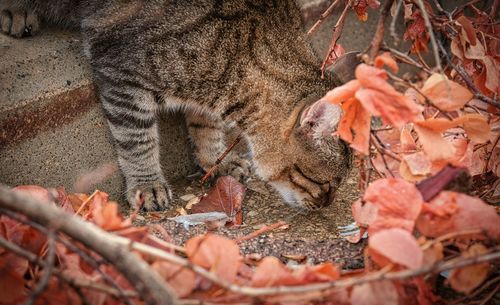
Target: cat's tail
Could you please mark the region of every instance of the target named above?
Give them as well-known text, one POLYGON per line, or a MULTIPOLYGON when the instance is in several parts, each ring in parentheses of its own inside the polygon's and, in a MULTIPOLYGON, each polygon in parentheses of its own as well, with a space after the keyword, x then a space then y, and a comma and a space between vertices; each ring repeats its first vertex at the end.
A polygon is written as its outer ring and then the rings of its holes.
POLYGON ((79 29, 81 22, 81 8, 84 4, 85 0, 0 0, 0 12, 6 12, 13 15, 14 14, 22 13, 28 16, 32 15, 44 22, 66 28, 79 29))

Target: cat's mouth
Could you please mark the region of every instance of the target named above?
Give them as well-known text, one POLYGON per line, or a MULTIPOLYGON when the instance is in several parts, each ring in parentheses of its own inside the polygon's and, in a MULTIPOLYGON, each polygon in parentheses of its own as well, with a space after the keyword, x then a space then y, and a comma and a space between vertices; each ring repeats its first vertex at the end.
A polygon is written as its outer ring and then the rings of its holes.
POLYGON ((330 204, 333 200, 333 189, 328 181, 319 181, 305 175, 303 171, 295 164, 293 167, 286 170, 276 179, 271 180, 269 182, 281 195, 285 201, 293 207, 302 208, 309 210, 317 210, 330 204))

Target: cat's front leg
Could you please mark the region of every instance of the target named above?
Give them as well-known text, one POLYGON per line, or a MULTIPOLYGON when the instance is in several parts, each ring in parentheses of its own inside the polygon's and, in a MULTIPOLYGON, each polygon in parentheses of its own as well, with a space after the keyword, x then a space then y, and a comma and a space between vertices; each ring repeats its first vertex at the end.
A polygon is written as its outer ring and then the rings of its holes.
MULTIPOLYGON (((199 164, 206 172, 216 163, 218 158, 224 153, 227 147, 226 142, 225 123, 219 117, 200 111, 193 110, 185 112, 186 122, 190 138, 194 145, 194 153, 199 164)), ((250 176, 252 165, 248 159, 240 155, 233 150, 223 159, 221 164, 217 167, 217 175, 230 175, 241 181, 245 180, 250 176)))
POLYGON ((143 206, 145 210, 150 211, 167 209, 172 196, 170 189, 161 169, 159 158, 159 140, 157 124, 157 105, 154 95, 146 90, 122 84, 118 86, 111 86, 107 83, 100 85, 100 95, 103 107, 114 141, 120 167, 125 177, 127 190, 127 200, 134 209, 139 198, 144 201, 143 206))

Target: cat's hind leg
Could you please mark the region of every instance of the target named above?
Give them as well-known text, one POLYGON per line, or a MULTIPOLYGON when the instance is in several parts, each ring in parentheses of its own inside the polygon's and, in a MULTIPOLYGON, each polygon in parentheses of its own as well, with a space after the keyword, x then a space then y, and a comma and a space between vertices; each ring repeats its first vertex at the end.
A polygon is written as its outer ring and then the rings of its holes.
POLYGON ((136 207, 138 194, 143 201, 144 209, 150 211, 167 209, 171 198, 171 192, 167 181, 164 177, 160 164, 159 151, 159 140, 157 122, 157 111, 158 106, 154 94, 146 90, 128 85, 111 85, 107 82, 101 85, 99 89, 104 113, 108 121, 111 133, 113 137, 120 167, 125 177, 127 190, 127 198, 132 207, 136 207))
MULTIPOLYGON (((226 140, 225 123, 219 118, 204 112, 190 110, 185 113, 187 127, 190 138, 194 146, 194 154, 200 166, 207 172, 214 165, 219 157, 223 154, 227 147, 226 140)), ((232 150, 222 161, 217 170, 217 175, 230 175, 241 181, 247 179, 251 172, 251 162, 242 155, 232 150)))

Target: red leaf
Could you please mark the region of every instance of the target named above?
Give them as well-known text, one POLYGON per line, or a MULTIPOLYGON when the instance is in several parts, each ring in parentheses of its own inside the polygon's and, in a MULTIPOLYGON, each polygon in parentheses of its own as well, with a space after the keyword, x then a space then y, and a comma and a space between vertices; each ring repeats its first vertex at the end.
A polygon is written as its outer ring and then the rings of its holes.
POLYGON ((24 276, 28 268, 28 261, 10 252, 6 252, 0 255, 0 300, 6 303, 17 302, 19 303, 27 294, 26 288, 24 287, 25 283, 24 276))
MULTIPOLYGON (((394 263, 405 266, 410 269, 415 269, 421 267, 423 262, 423 252, 415 238, 410 232, 399 228, 393 228, 389 229, 383 230, 371 235, 368 242, 370 253, 373 251, 394 263)), ((384 259, 381 263, 377 258, 379 256, 373 256, 373 260, 383 267, 386 264, 384 259)))
POLYGON ((242 204, 245 194, 245 187, 234 178, 231 176, 224 176, 217 179, 215 186, 209 191, 207 195, 200 200, 201 201, 192 207, 192 213, 222 212, 226 213, 229 217, 234 217, 235 219, 234 224, 242 224, 242 204))
POLYGON ((216 274, 220 278, 229 282, 233 282, 236 277, 241 262, 241 258, 238 245, 234 241, 221 236, 210 234, 205 234, 207 235, 194 237, 187 241, 185 246, 187 255, 193 263, 208 269, 216 274))

